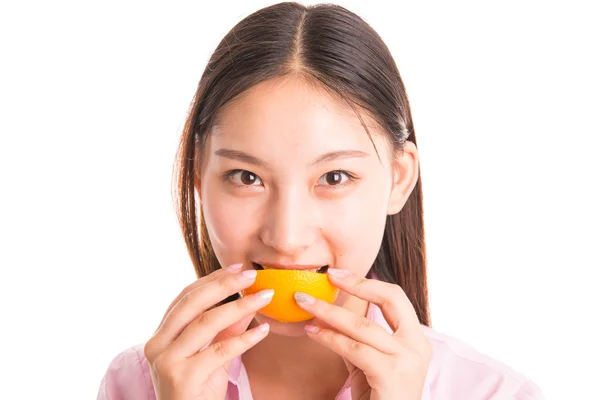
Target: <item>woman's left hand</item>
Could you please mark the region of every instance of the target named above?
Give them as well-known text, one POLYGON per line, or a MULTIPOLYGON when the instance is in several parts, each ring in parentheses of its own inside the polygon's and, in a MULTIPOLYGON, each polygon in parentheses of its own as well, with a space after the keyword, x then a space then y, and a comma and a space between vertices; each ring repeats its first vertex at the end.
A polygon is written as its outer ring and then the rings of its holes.
POLYGON ((380 307, 385 319, 393 331, 392 335, 375 322, 336 305, 332 305, 303 293, 296 293, 297 303, 304 309, 314 315, 317 320, 325 323, 326 327, 306 326, 306 330, 309 337, 327 347, 344 358, 350 375, 352 396, 353 400, 421 400, 425 381, 432 353, 431 345, 425 336, 414 309, 403 290, 397 285, 371 279, 362 278, 343 270, 329 270, 329 276, 332 283, 343 291, 380 307))

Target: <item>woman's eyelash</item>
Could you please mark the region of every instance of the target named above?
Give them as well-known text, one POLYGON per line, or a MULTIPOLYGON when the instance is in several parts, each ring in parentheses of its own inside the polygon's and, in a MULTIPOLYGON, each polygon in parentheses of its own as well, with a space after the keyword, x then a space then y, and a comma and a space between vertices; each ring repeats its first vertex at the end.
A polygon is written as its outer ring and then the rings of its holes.
POLYGON ((234 175, 237 173, 244 171, 240 169, 233 169, 235 170, 231 170, 224 173, 223 176, 224 179, 229 179, 234 175))
POLYGON ((223 175, 223 179, 226 181, 232 182, 233 183, 239 186, 255 186, 254 183, 258 182, 262 183, 262 181, 260 177, 252 172, 247 170, 239 169, 236 169, 225 172, 223 175), (238 174, 242 174, 243 175, 245 173, 253 177, 254 182, 251 182, 247 184, 242 182, 241 184, 234 182, 231 181, 233 181, 233 177, 238 174))
POLYGON ((340 188, 344 187, 350 184, 359 179, 356 175, 344 170, 333 170, 324 174, 319 178, 319 182, 324 179, 326 181, 320 185, 329 187, 333 189, 340 188), (344 177, 341 182, 329 182, 328 178, 335 174, 336 175, 340 175, 344 177))
MULTIPOLYGON (((330 174, 341 174, 347 177, 347 182, 343 182, 339 184, 333 185, 328 186, 343 186, 349 183, 360 179, 359 177, 355 175, 348 171, 339 169, 330 171, 329 171, 321 176, 319 180, 326 176, 330 174)), ((241 169, 234 169, 229 171, 228 171, 223 174, 223 179, 227 181, 231 181, 233 177, 237 174, 246 172, 254 176, 260 180, 260 178, 255 174, 249 171, 241 169)), ((243 186, 248 186, 247 184, 243 186)))
POLYGON ((351 181, 359 179, 357 176, 347 171, 343 170, 334 170, 327 173, 338 173, 346 175, 351 181))

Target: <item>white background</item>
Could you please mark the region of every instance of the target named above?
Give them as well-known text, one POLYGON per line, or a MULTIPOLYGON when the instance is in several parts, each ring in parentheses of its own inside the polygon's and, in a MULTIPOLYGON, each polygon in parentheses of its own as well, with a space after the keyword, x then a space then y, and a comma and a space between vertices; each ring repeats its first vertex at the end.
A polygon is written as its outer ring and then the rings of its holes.
MULTIPOLYGON (((169 303, 195 277, 172 208, 170 184, 176 144, 188 106, 209 55, 223 35, 243 17, 271 1, 170 2, 157 3, 124 1, 84 2, 4 2, 0 7, 0 191, 1 386, 0 398, 94 398, 110 359, 127 347, 148 339, 169 303)), ((365 18, 383 37, 396 59, 409 94, 422 160, 433 324, 437 330, 457 337, 534 379, 549 399, 593 398, 597 394, 598 352, 598 282, 600 225, 598 184, 599 102, 598 17, 592 1, 532 2, 417 2, 342 1, 344 5, 365 18)))

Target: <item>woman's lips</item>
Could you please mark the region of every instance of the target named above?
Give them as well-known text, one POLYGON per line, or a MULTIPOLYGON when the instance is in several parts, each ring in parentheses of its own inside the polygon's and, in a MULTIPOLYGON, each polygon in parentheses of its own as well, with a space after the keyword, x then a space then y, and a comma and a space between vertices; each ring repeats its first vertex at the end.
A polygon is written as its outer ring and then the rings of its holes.
POLYGON ((259 270, 273 269, 290 270, 302 270, 321 273, 326 273, 327 269, 328 269, 328 265, 324 265, 319 267, 310 265, 292 265, 270 264, 264 264, 252 262, 254 269, 259 270))

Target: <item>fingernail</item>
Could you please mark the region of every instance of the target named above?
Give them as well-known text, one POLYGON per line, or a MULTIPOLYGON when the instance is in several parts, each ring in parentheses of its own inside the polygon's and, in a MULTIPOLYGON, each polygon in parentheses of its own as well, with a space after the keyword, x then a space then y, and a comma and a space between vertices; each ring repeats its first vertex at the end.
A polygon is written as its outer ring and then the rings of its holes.
POLYGON ((263 323, 265 324, 260 325, 253 330, 252 336, 256 339, 260 339, 264 337, 267 332, 268 332, 270 327, 268 323, 263 323))
POLYGON ((265 289, 255 294, 261 299, 265 299, 264 300, 270 299, 272 298, 274 294, 274 290, 272 289, 265 289))
POLYGON ((257 271, 253 269, 248 269, 250 270, 245 270, 241 272, 241 274, 244 278, 248 279, 252 279, 256 278, 257 274, 257 271))
POLYGON ((316 300, 315 298, 305 293, 301 292, 295 292, 294 297, 298 303, 309 305, 315 304, 316 300))
POLYGON ((243 265, 243 263, 236 263, 238 264, 233 264, 227 267, 226 269, 230 271, 236 271, 240 269, 243 265))
POLYGON ((310 333, 318 333, 320 330, 320 328, 316 326, 312 325, 305 325, 305 330, 310 333))
POLYGON ((350 272, 345 270, 338 269, 332 268, 328 268, 327 273, 335 277, 339 277, 342 278, 347 276, 350 275, 350 272))

